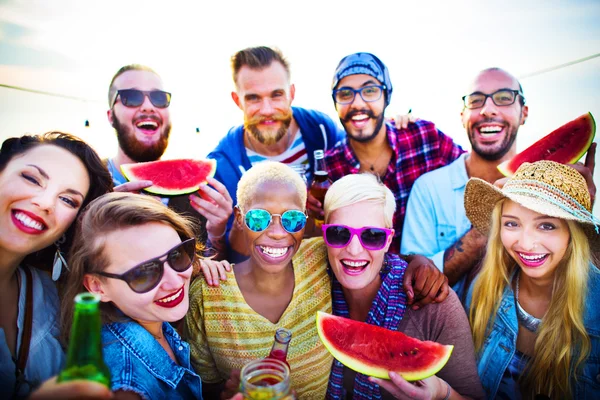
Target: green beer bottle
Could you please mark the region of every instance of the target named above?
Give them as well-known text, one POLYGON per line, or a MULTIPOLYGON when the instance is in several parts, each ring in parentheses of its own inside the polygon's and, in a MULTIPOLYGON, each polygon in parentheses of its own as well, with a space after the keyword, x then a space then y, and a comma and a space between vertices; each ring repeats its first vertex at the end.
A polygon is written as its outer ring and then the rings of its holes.
POLYGON ((58 382, 81 379, 95 381, 104 385, 110 388, 110 373, 103 359, 101 336, 101 322, 99 310, 99 303, 100 297, 96 294, 86 292, 78 294, 75 298, 75 308, 67 354, 67 360, 65 368, 60 374, 58 378, 58 382))

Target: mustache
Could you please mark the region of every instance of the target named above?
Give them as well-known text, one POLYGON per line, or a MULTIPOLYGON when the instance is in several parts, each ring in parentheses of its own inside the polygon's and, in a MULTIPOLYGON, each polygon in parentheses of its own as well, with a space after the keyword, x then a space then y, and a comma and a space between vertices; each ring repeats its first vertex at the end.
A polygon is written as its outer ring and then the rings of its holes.
POLYGON ((506 122, 503 120, 502 120, 490 118, 478 122, 473 125, 474 128, 478 128, 482 125, 487 124, 491 124, 493 123, 501 125, 506 125, 506 122))
POLYGON ((343 118, 342 122, 350 122, 352 118, 356 115, 361 114, 366 114, 369 118, 374 119, 375 117, 374 112, 373 114, 372 110, 366 109, 362 109, 360 110, 350 110, 347 115, 343 118))
POLYGON ((159 116, 155 114, 142 114, 140 115, 134 119, 134 126, 138 121, 143 120, 152 120, 158 123, 158 124, 162 124, 162 118, 159 116))
POLYGON ((271 120, 279 122, 284 122, 288 121, 291 116, 291 112, 287 112, 289 113, 276 113, 271 116, 267 117, 258 115, 256 116, 251 117, 246 120, 246 126, 249 126, 258 125, 258 124, 268 120, 271 120))

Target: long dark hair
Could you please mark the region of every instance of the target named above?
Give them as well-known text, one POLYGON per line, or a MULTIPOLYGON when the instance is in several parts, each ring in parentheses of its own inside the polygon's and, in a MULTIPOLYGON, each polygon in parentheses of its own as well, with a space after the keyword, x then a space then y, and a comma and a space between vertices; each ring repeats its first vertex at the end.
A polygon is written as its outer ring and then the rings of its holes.
MULTIPOLYGON (((13 158, 26 153, 37 146, 46 145, 52 145, 65 149, 81 160, 87 171, 90 182, 89 190, 80 208, 80 212, 93 200, 105 193, 113 191, 113 184, 111 175, 94 149, 81 139, 71 134, 60 132, 48 132, 41 135, 27 135, 9 138, 4 141, 0 149, 0 174, 13 158)), ((23 263, 32 266, 42 269, 50 269, 56 249, 53 245, 31 254, 26 257, 23 263)), ((65 233, 66 240, 61 246, 61 251, 67 254, 71 247, 75 224, 72 224, 65 233)))

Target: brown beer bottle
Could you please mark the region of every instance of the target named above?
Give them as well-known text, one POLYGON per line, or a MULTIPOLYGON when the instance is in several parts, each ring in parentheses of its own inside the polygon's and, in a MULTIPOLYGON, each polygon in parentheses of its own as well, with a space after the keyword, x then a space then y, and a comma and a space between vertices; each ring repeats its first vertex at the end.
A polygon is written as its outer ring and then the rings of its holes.
MULTIPOLYGON (((328 190, 332 183, 325 166, 324 155, 324 150, 314 150, 314 175, 313 180, 309 189, 310 194, 323 204, 327 190, 328 190)), ((315 220, 315 224, 319 225, 323 223, 322 217, 311 211, 309 214, 315 220)))

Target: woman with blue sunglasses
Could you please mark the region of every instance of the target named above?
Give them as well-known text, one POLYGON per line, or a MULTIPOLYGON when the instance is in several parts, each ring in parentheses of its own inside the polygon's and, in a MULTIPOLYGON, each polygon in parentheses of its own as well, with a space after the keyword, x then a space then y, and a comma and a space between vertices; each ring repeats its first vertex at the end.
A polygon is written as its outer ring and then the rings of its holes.
POLYGON ((372 174, 346 175, 334 183, 329 189, 324 202, 325 222, 323 229, 329 263, 333 273, 332 280, 333 314, 398 331, 420 340, 428 340, 455 346, 453 353, 445 367, 434 376, 411 384, 393 371, 389 372, 390 381, 373 378, 354 372, 336 360, 332 368, 327 394, 327 399, 437 399, 484 398, 484 393, 477 373, 473 343, 466 314, 456 294, 452 291, 444 302, 430 305, 420 310, 415 310, 408 306, 407 296, 402 288, 407 263, 398 256, 388 252, 393 236, 392 221, 395 208, 394 194, 372 174))
POLYGON ((271 349, 275 332, 278 328, 287 328, 293 333, 287 359, 290 365, 292 386, 300 398, 323 399, 332 359, 318 338, 314 318, 316 311, 331 311, 330 283, 326 273, 326 254, 321 240, 302 240, 306 221, 305 207, 307 193, 304 180, 287 165, 275 162, 263 162, 250 169, 242 176, 237 189, 238 204, 235 210, 235 222, 243 233, 250 255, 249 259, 236 265, 226 281, 222 281, 218 287, 209 286, 203 279, 196 280, 190 290, 190 312, 186 315, 185 334, 191 344, 192 364, 202 379, 205 398, 217 398, 233 371, 233 379, 229 384, 234 391, 237 383, 237 371, 250 361, 266 357, 271 349))

